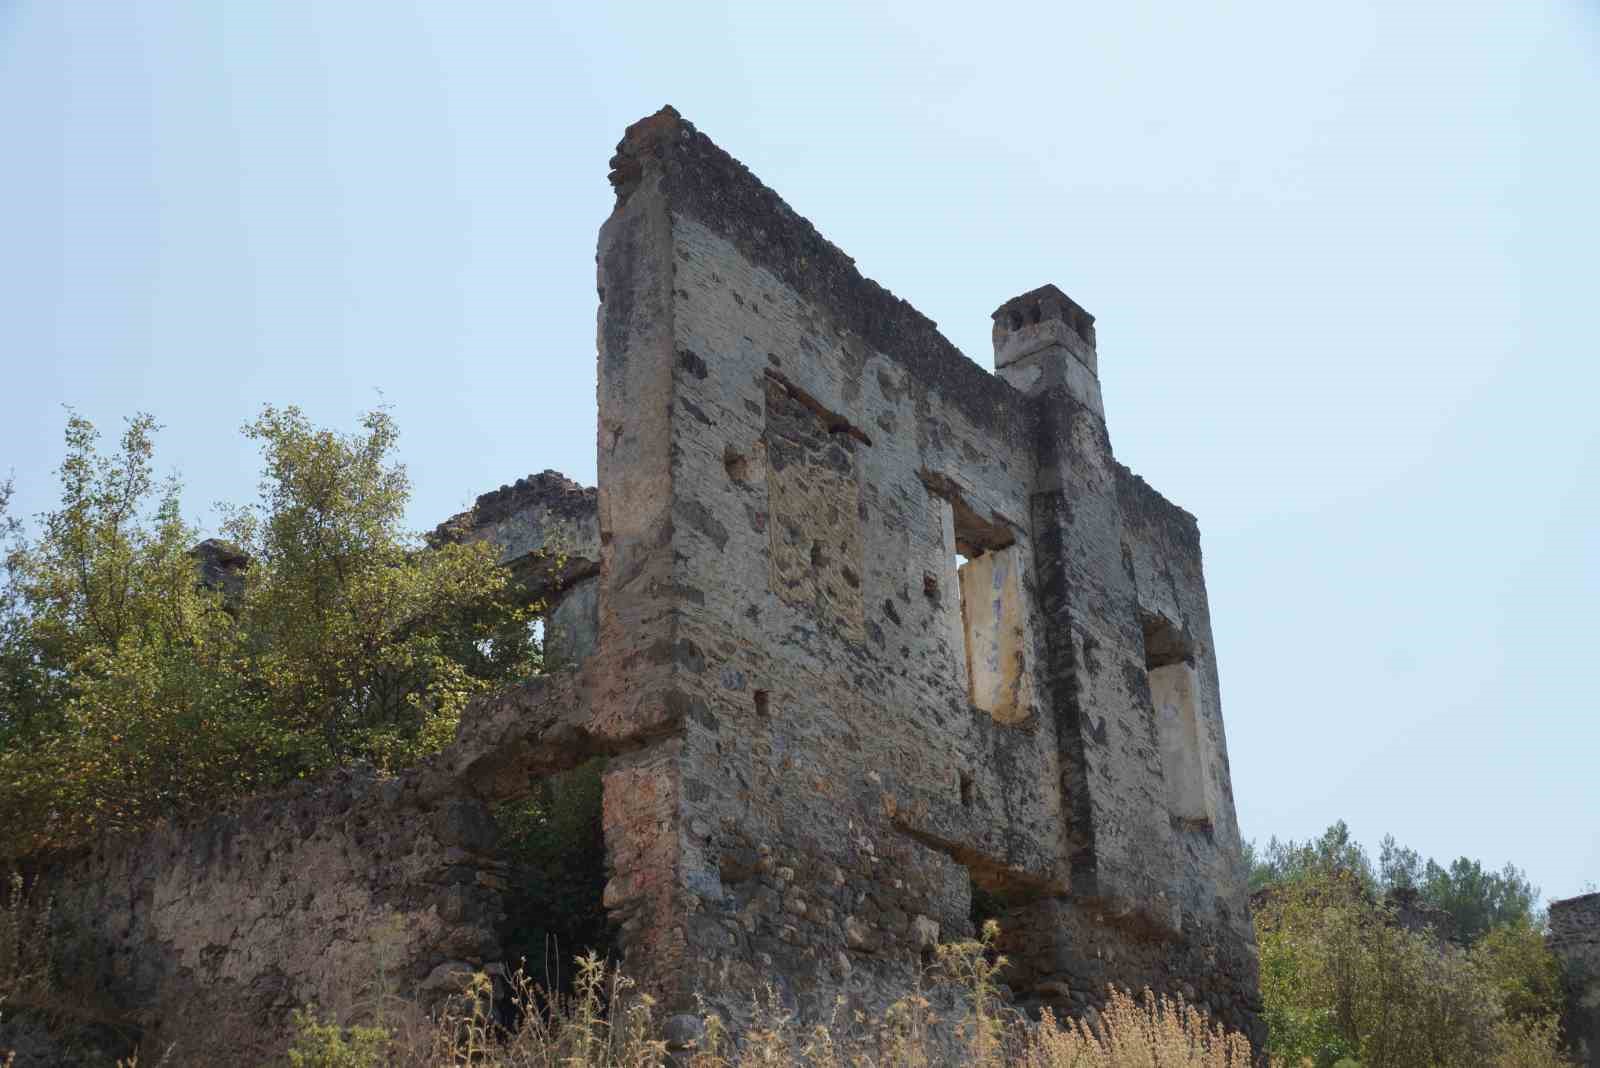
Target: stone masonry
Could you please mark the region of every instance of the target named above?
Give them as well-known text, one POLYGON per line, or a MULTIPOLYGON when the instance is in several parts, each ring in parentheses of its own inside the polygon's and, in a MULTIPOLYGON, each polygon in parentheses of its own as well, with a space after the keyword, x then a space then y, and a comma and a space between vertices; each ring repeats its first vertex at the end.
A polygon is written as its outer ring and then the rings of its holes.
POLYGON ((995 374, 967 360, 921 314, 857 272, 849 257, 669 108, 629 128, 611 165, 617 205, 601 231, 598 264, 600 589, 593 722, 610 733, 650 732, 660 740, 611 766, 605 796, 614 876, 606 900, 621 921, 629 963, 669 1005, 686 1007, 697 990, 723 1004, 768 981, 805 1014, 823 1014, 839 994, 870 1003, 904 988, 936 939, 969 935, 974 890, 997 909, 1019 1001, 1081 1011, 1111 983, 1184 992, 1259 1038, 1256 968, 1196 521, 1114 460, 1100 398, 1093 317, 1051 285, 1004 302, 994 314, 995 374))
POLYGON ((1600 892, 1552 902, 1549 908, 1549 944, 1562 966, 1566 997, 1566 1007, 1563 1025, 1566 1038, 1579 1063, 1587 1068, 1600 1068, 1600 892))
POLYGON ((975 919, 998 919, 1014 1001, 1076 1015, 1102 1002, 1107 984, 1180 993, 1261 1041, 1257 970, 1196 520, 1114 459, 1100 393, 1094 318, 1052 285, 1003 302, 993 315, 994 373, 965 358, 922 314, 875 283, 750 173, 669 108, 629 127, 610 166, 617 202, 598 239, 598 491, 546 472, 485 496, 433 536, 491 540, 547 610, 550 674, 473 703, 453 746, 394 783, 343 778, 57 862, 51 881, 100 898, 94 983, 168 1035, 201 984, 254 1020, 280 1023, 289 1004, 334 996, 342 980, 318 953, 355 961, 383 929, 395 976, 422 987, 453 970, 496 965, 505 873, 483 828, 491 802, 526 794, 530 781, 602 755, 609 879, 603 894, 628 971, 673 1014, 705 1003, 737 1020, 764 984, 808 1020, 830 1014, 838 997, 869 1011, 908 991, 938 941, 972 936, 975 919))

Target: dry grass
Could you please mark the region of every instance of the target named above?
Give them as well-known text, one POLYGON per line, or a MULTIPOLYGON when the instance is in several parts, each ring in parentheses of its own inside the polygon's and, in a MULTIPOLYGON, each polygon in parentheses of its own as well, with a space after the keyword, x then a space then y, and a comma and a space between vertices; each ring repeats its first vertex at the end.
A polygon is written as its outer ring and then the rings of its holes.
POLYGON ((295 1068, 434 1068, 470 1064, 494 1068, 919 1068, 959 1064, 982 1068, 1249 1068, 1252 1051, 1242 1036, 1211 1027, 1200 1013, 1177 1000, 1114 991, 1093 1026, 1081 1021, 1059 1022, 1049 1015, 1033 1024, 1001 1004, 994 977, 1005 961, 992 953, 989 939, 941 947, 939 966, 929 977, 927 989, 912 991, 877 1017, 846 1013, 842 1005, 826 1024, 803 1028, 770 991, 756 997, 747 1023, 735 1036, 713 1012, 671 1019, 674 1047, 652 1000, 596 958, 581 961, 573 995, 553 998, 519 975, 510 991, 519 1022, 508 1029, 494 1018, 492 980, 480 974, 426 1028, 384 1025, 343 1028, 309 1014, 299 1017, 300 1036, 290 1057, 295 1068))

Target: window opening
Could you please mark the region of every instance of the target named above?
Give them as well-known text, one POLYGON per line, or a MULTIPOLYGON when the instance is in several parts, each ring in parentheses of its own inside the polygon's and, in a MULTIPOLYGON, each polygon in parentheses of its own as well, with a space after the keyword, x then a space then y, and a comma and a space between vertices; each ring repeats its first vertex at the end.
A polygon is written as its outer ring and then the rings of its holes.
POLYGON ((1201 729, 1200 685, 1190 641, 1174 624, 1162 617, 1147 617, 1143 624, 1147 671, 1160 745, 1169 812, 1174 821, 1209 828, 1213 818, 1205 737, 1201 729))
POLYGON ((961 656, 969 702, 1002 723, 1019 723, 1033 712, 1032 680, 1028 668, 1028 630, 1022 580, 1022 557, 1010 527, 997 516, 982 518, 945 479, 928 482, 937 509, 945 558, 945 581, 931 586, 948 585, 956 592, 945 603, 952 634, 952 644, 961 656))

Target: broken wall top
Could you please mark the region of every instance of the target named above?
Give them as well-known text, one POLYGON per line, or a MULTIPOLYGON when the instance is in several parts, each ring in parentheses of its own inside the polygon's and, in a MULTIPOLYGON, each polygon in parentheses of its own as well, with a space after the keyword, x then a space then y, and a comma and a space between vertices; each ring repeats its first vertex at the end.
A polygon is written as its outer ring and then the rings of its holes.
POLYGON ((731 241, 749 261, 774 273, 806 300, 830 310, 840 327, 858 335, 866 344, 905 366, 917 380, 935 389, 974 422, 1020 443, 1029 439, 1033 422, 1020 394, 968 357, 938 331, 936 324, 910 304, 858 271, 853 259, 828 240, 745 167, 669 106, 628 128, 613 160, 610 178, 621 204, 645 181, 660 181, 674 211, 686 213, 731 241))
POLYGON ((428 537, 430 544, 490 542, 500 563, 510 567, 532 600, 555 598, 578 581, 598 573, 600 555, 596 488, 583 486, 553 470, 545 470, 479 496, 471 508, 441 523, 428 537))

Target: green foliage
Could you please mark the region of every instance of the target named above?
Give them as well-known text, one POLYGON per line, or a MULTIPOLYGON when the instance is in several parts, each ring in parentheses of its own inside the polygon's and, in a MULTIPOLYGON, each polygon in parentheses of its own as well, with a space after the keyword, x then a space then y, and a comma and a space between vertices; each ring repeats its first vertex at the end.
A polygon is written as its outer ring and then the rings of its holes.
POLYGON ((508 959, 525 961, 525 969, 551 989, 570 990, 574 975, 568 965, 576 957, 592 952, 603 958, 611 947, 612 935, 602 903, 606 874, 602 810, 602 760, 596 759, 571 771, 541 780, 527 798, 498 805, 494 813, 501 837, 501 850, 513 866, 512 886, 507 899, 507 913, 512 919, 503 943, 508 959))
POLYGON ((390 1032, 386 1028, 373 1026, 342 1027, 332 1020, 321 1020, 315 1012, 296 1009, 292 1018, 296 1033, 295 1041, 288 1054, 290 1064, 295 1068, 379 1068, 390 1063, 392 1040, 390 1032))
POLYGON ((1269 1031, 1269 1053, 1289 1063, 1327 1066, 1349 1057, 1370 1068, 1417 1068, 1471 1064, 1547 1063, 1528 1056, 1556 1056, 1554 1014, 1559 998, 1553 960, 1536 928, 1526 923, 1496 927, 1469 951, 1399 927, 1354 871, 1308 874, 1272 889, 1256 910, 1262 991, 1269 1031))
POLYGON ((1348 827, 1342 819, 1331 825, 1320 837, 1303 843, 1272 838, 1263 849, 1246 842, 1245 855, 1252 891, 1337 874, 1348 875, 1373 894, 1382 895, 1397 890, 1415 890, 1419 903, 1448 913, 1455 938, 1469 945, 1497 925, 1534 922, 1538 892, 1522 871, 1509 863, 1498 872, 1486 870, 1480 862, 1462 856, 1447 868, 1409 848, 1401 847, 1390 834, 1381 843, 1378 865, 1374 866, 1364 848, 1352 838, 1348 827))
POLYGON ((249 665, 260 686, 272 694, 275 713, 303 748, 299 757, 307 768, 364 759, 386 769, 405 765, 448 742, 467 699, 490 682, 532 672, 537 667, 528 611, 518 604, 486 544, 446 544, 428 551, 402 525, 410 488, 403 468, 392 460, 398 430, 385 411, 368 412, 361 422, 365 433, 347 436, 312 427, 298 409, 267 408, 244 432, 262 444, 265 467, 258 506, 233 510, 223 530, 252 557, 251 578, 239 615, 250 642, 249 665))
POLYGON ((1508 1016, 1517 1021, 1535 1021, 1560 1014, 1563 997, 1560 963, 1550 949, 1543 929, 1523 917, 1499 924, 1488 930, 1470 949, 1471 960, 1481 977, 1493 987, 1508 1016))
POLYGON ((1319 838, 1300 842, 1272 837, 1264 848, 1258 850, 1253 843, 1246 843, 1246 857, 1250 874, 1250 890, 1255 891, 1271 885, 1337 874, 1347 874, 1369 888, 1377 884, 1370 860, 1361 845, 1352 839, 1349 828, 1342 819, 1330 826, 1319 838))
POLYGON ((1529 924, 1533 919, 1533 907, 1539 893, 1522 871, 1508 863, 1498 872, 1486 870, 1479 861, 1460 856, 1447 869, 1430 860, 1425 867, 1420 887, 1422 900, 1451 914, 1458 939, 1471 944, 1495 926, 1514 923, 1529 924))
POLYGON ((13 521, 5 580, 0 726, 0 852, 13 853, 74 840, 99 828, 131 825, 253 785, 259 704, 244 696, 236 666, 234 625, 216 594, 198 587, 190 549, 197 532, 181 520, 176 483, 156 483, 152 466, 154 423, 147 415, 130 420, 114 453, 101 456, 94 426, 73 414, 66 424, 66 457, 59 471, 61 505, 41 518, 41 537, 29 544, 13 521))
POLYGON ((16 855, 194 810, 336 764, 364 760, 391 770, 445 744, 470 694, 538 669, 530 606, 521 605, 484 545, 427 549, 401 525, 409 484, 393 458, 397 432, 387 413, 372 411, 354 436, 315 429, 298 410, 267 408, 244 432, 262 445, 264 465, 259 504, 230 510, 224 529, 251 557, 241 592, 227 594, 202 586, 192 549, 201 533, 182 519, 178 482, 153 476, 155 421, 145 414, 130 420, 114 450, 104 455, 92 424, 69 414, 58 507, 40 516, 33 542, 9 513, 10 487, 0 488, 0 531, 8 542, 0 594, 0 855, 16 855))

